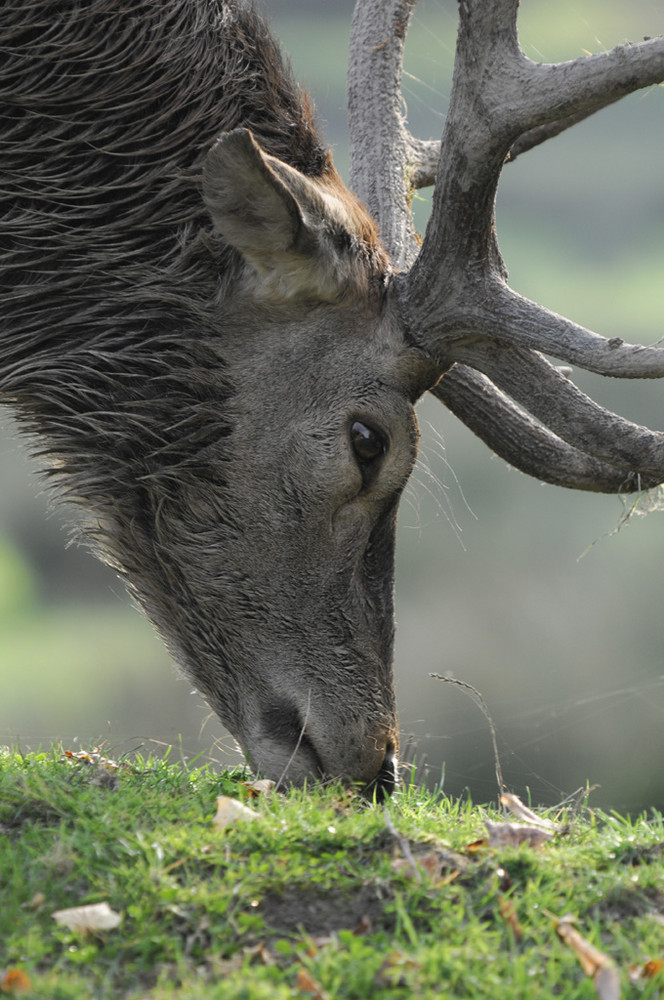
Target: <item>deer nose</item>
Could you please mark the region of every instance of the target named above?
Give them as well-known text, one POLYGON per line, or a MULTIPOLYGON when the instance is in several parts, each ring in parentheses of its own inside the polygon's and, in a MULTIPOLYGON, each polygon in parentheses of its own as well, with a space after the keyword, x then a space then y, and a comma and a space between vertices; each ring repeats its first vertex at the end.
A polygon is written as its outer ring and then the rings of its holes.
POLYGON ((397 784, 397 760, 394 745, 389 741, 386 747, 385 756, 376 777, 365 786, 363 793, 366 797, 379 803, 384 801, 392 795, 397 784))

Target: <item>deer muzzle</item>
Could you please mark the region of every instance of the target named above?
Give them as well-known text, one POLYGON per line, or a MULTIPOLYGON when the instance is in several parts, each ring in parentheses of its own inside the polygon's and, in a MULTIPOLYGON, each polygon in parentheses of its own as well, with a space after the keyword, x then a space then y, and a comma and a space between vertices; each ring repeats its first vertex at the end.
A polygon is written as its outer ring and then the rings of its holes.
POLYGON ((380 801, 391 794, 397 782, 396 730, 383 724, 372 725, 362 720, 344 721, 336 726, 334 718, 317 718, 310 712, 302 712, 292 702, 275 702, 261 714, 260 736, 247 741, 249 763, 256 772, 277 782, 277 787, 282 788, 333 778, 361 787, 365 795, 380 801))

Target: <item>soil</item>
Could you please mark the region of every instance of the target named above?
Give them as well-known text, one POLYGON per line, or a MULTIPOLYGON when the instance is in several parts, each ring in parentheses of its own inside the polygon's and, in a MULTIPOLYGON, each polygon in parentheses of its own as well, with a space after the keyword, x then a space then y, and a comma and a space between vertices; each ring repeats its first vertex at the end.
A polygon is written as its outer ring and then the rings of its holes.
POLYGON ((304 932, 314 937, 326 936, 343 929, 364 933, 377 926, 385 926, 387 920, 393 919, 385 914, 385 905, 390 898, 386 891, 377 886, 366 885, 346 890, 303 890, 295 889, 284 894, 268 893, 263 897, 257 910, 263 917, 267 928, 283 936, 304 932))

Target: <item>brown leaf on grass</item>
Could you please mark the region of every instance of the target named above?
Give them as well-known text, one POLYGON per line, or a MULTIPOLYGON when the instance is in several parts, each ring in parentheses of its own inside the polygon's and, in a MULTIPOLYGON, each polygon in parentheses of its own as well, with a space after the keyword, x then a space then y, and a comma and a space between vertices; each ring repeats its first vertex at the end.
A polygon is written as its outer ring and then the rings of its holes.
POLYGON ((421 876, 418 868, 413 860, 401 857, 402 858, 394 858, 389 866, 395 874, 405 874, 412 878, 419 879, 421 876))
POLYGON ((478 853, 489 846, 489 838, 481 838, 472 842, 466 846, 466 851, 471 854, 478 853))
POLYGON ((0 989, 3 993, 16 995, 20 993, 28 992, 32 987, 31 981, 29 975, 22 969, 17 967, 6 970, 4 973, 0 971, 0 989))
POLYGON ((396 873, 409 875, 416 879, 420 878, 422 872, 426 874, 435 886, 439 887, 448 884, 458 878, 462 871, 458 868, 448 869, 450 858, 443 852, 432 851, 422 854, 415 855, 410 858, 397 858, 392 861, 391 868, 396 873))
POLYGON ((269 779, 256 779, 258 780, 242 782, 242 786, 246 791, 247 798, 253 799, 268 794, 273 791, 276 786, 276 782, 269 779))
POLYGON ((37 910, 46 902, 46 895, 42 892, 39 891, 34 893, 34 894, 30 900, 22 904, 23 908, 31 910, 37 910))
POLYGON ((451 872, 446 871, 446 859, 437 852, 433 851, 419 856, 416 861, 433 882, 436 885, 446 884, 459 876, 460 871, 456 869, 451 872))
POLYGON ((520 941, 522 937, 522 930, 517 917, 515 905, 512 900, 500 895, 498 898, 498 904, 500 915, 511 930, 516 941, 520 941))
POLYGON ((239 821, 245 821, 254 820, 260 818, 260 814, 256 812, 237 800, 226 796, 219 796, 217 799, 217 812, 213 819, 213 825, 219 830, 224 830, 230 825, 239 821))
POLYGON ((311 958, 315 958, 321 950, 334 943, 338 942, 338 937, 334 934, 328 935, 317 935, 307 937, 307 943, 305 951, 306 955, 311 958))
POLYGON ((65 909, 53 912, 52 917, 57 923, 71 930, 81 934, 102 932, 116 928, 121 921, 121 915, 113 910, 107 902, 65 909))
POLYGON ((86 765, 91 769, 92 781, 93 785, 112 791, 116 790, 119 785, 119 779, 118 775, 120 771, 129 769, 129 765, 123 762, 119 763, 102 755, 98 746, 94 750, 90 751, 81 750, 76 752, 68 751, 63 751, 63 758, 81 765, 86 765))
POLYGON ((204 963, 197 966, 197 974, 208 983, 215 983, 225 977, 244 968, 248 965, 274 965, 274 957, 263 942, 256 945, 246 947, 236 952, 231 958, 223 958, 215 953, 209 953, 205 956, 204 963))
POLYGON ((664 974, 664 961, 658 960, 650 960, 641 965, 631 966, 628 971, 630 982, 637 984, 661 974, 664 974))
POLYGON ((360 919, 353 930, 353 934, 357 936, 364 936, 370 934, 373 929, 371 918, 365 913, 360 919))
POLYGON ((575 953, 585 974, 594 981, 596 991, 601 1000, 619 1000, 621 992, 620 982, 618 972, 610 957, 595 947, 580 934, 573 925, 574 917, 567 915, 556 921, 556 930, 559 936, 575 953))
POLYGON ((410 970, 419 968, 419 964, 409 956, 399 951, 394 951, 386 956, 377 973, 375 979, 376 986, 380 988, 407 988, 409 984, 407 974, 410 970))
POLYGON ((235 953, 231 958, 222 958, 217 954, 213 953, 206 955, 204 965, 197 967, 197 972, 208 982, 212 983, 244 968, 248 965, 274 965, 274 957, 262 942, 254 946, 248 946, 235 953))
POLYGON ((553 833, 538 826, 503 822, 494 823, 489 820, 484 820, 489 836, 488 847, 497 847, 518 846, 525 843, 534 848, 553 838, 553 833))
POLYGON ((274 957, 265 944, 262 942, 254 946, 244 948, 244 953, 249 959, 250 963, 256 963, 260 962, 264 965, 274 965, 274 957))
POLYGON ((305 968, 301 967, 297 974, 296 985, 299 992, 312 996, 317 1000, 328 1000, 327 995, 321 986, 311 975, 305 968))
POLYGON ((524 804, 519 797, 511 793, 506 793, 501 795, 499 801, 506 808, 518 819, 528 824, 532 827, 537 827, 555 833, 563 831, 565 828, 557 825, 545 818, 539 816, 524 804))
POLYGON ((109 771, 115 771, 128 768, 129 764, 116 762, 109 758, 103 756, 100 752, 101 747, 96 747, 90 751, 83 750, 74 752, 65 750, 63 753, 64 758, 81 763, 96 767, 103 768, 109 771))

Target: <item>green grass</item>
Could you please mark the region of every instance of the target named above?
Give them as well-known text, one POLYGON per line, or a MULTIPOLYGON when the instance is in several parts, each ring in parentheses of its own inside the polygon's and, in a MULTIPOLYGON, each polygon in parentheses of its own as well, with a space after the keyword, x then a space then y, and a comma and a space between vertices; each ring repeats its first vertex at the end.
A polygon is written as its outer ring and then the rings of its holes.
POLYGON ((577 930, 616 963, 626 994, 657 998, 663 983, 656 977, 631 986, 627 969, 662 957, 664 827, 660 816, 632 820, 588 811, 573 820, 571 830, 537 849, 472 847, 485 834, 484 817, 497 811, 427 793, 413 783, 396 796, 385 811, 336 786, 252 799, 260 818, 219 831, 212 824, 218 794, 247 799, 246 775, 185 768, 162 761, 136 759, 113 774, 53 753, 24 755, 6 750, 0 758, 0 970, 21 970, 31 983, 23 996, 64 1000, 124 997, 149 1000, 306 997, 349 998, 471 997, 522 998, 561 996, 570 999, 596 996, 593 981, 584 974, 573 952, 557 938, 554 919, 570 913, 578 919, 577 930), (53 910, 104 901, 123 916, 118 929, 82 937, 53 922, 53 910))

